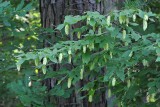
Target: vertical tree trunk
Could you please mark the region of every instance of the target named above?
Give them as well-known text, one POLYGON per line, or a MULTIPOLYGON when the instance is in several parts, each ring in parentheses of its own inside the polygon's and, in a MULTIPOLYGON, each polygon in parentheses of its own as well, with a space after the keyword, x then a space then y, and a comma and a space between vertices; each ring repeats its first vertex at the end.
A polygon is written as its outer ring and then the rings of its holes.
MULTIPOLYGON (((41 19, 42 27, 47 28, 53 28, 63 22, 65 16, 68 15, 74 15, 81 14, 86 11, 98 11, 103 14, 106 14, 113 9, 115 9, 114 2, 114 0, 102 0, 98 3, 96 3, 96 0, 40 0, 40 7, 41 19)), ((73 94, 69 100, 58 99, 57 101, 58 103, 58 107, 64 107, 65 104, 67 105, 65 107, 106 107, 106 97, 105 93, 102 93, 99 102, 95 104, 96 103, 88 103, 88 99, 84 99, 83 101, 80 101, 77 99, 78 95, 74 94, 73 94)), ((49 87, 53 87, 55 81, 52 79, 50 79, 46 81, 47 86, 49 87)), ((55 34, 50 37, 49 37, 53 43, 56 43, 56 37, 55 39, 56 34, 55 34)), ((46 41, 44 44, 45 47, 49 46, 49 43, 48 45, 46 41)), ((80 87, 83 82, 77 84, 77 87, 80 87)), ((54 65, 54 68, 56 68, 57 65, 54 65)), ((45 36, 47 36, 46 34, 45 36)))

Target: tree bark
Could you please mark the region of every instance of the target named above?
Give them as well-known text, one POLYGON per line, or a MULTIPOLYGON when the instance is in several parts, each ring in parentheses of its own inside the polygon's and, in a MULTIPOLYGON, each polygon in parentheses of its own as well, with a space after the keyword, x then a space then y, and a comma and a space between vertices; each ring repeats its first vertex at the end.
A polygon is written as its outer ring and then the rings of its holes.
POLYGON ((96 4, 96 0, 40 0, 40 8, 41 16, 42 26, 46 28, 55 28, 53 27, 63 22, 65 15, 74 15, 81 14, 86 11, 98 11, 102 14, 106 14, 113 9, 115 9, 114 4, 114 0, 101 0, 101 2, 97 3, 96 4))
MULTIPOLYGON (((82 12, 89 11, 97 11, 101 13, 102 14, 106 14, 112 10, 116 9, 115 8, 114 3, 116 0, 102 0, 98 3, 96 3, 96 0, 40 0, 40 7, 41 19, 42 27, 45 28, 56 28, 54 27, 60 24, 64 21, 64 17, 67 15, 80 15, 84 13, 82 12)), ((97 103, 88 103, 88 99, 84 99, 83 101, 78 100, 79 95, 76 94, 76 92, 69 98, 71 99, 57 99, 56 101, 58 107, 106 107, 106 95, 105 93, 101 93, 99 102, 97 103)), ((48 89, 54 87, 55 80, 53 79, 49 79, 45 81, 45 83, 48 87, 48 89)), ((53 43, 53 44, 56 43, 56 37, 55 39, 56 34, 52 35, 44 35, 49 37, 53 43)), ((84 84, 84 81, 82 81, 76 85, 79 87, 83 84, 84 84)), ((52 65, 54 70, 58 68, 60 66, 56 65, 52 65)), ((44 47, 48 47, 49 45, 45 40, 44 43, 44 47)), ((81 93, 84 94, 86 93, 81 93)))

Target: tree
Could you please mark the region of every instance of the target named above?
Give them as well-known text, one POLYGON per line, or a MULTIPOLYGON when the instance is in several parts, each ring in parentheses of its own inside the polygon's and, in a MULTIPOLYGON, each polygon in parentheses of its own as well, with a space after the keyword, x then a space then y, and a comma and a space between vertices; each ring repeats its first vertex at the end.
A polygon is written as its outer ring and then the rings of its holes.
MULTIPOLYGON (((54 21, 50 19, 44 11, 44 28, 38 28, 40 31, 38 36, 36 31, 37 25, 32 24, 36 21, 29 21, 31 26, 25 26, 25 34, 20 19, 16 18, 20 15, 28 16, 24 10, 28 10, 28 6, 22 9, 24 2, 23 0, 16 9, 17 11, 15 20, 6 20, 15 15, 11 14, 7 14, 7 17, 0 19, 2 23, 4 31, 9 30, 5 33, 13 33, 10 29, 15 29, 14 33, 22 35, 24 35, 23 41, 22 43, 20 39, 14 38, 14 42, 11 41, 13 45, 18 44, 18 48, 13 47, 16 51, 12 52, 13 50, 5 52, 6 46, 2 43, 2 50, 6 53, 0 53, 2 55, 1 60, 1 66, 0 70, 3 83, 0 86, 7 86, 16 94, 11 94, 25 106, 41 107, 42 106, 88 106, 105 106, 106 102, 105 97, 109 98, 113 95, 115 95, 112 99, 107 99, 107 103, 111 100, 113 105, 124 106, 135 106, 139 105, 144 106, 157 106, 160 100, 159 95, 160 79, 159 72, 160 68, 159 64, 160 60, 160 50, 159 19, 159 15, 151 12, 148 3, 152 3, 151 1, 145 2, 142 0, 126 0, 124 9, 115 11, 110 13, 103 11, 99 11, 103 14, 106 13, 108 14, 102 15, 98 12, 86 11, 82 6, 80 13, 76 8, 79 7, 74 5, 65 12, 62 13, 65 14, 64 19, 61 24, 56 25, 54 21), (31 44, 32 48, 28 45, 30 37, 39 41, 38 43, 42 43, 41 40, 44 39, 44 49, 38 49, 39 44, 32 46, 35 42, 31 44), (12 70, 16 71, 15 66, 11 66, 8 62, 12 65, 16 62, 18 73, 17 78, 13 77, 10 72, 3 72, 8 70, 13 72, 12 70), (25 14, 18 14, 20 10, 25 14), (16 56, 16 58, 12 57, 6 57, 12 55, 16 56), (27 44, 23 48, 23 43, 26 42, 27 44), (13 27, 7 26, 11 24, 13 27), (10 85, 9 81, 13 81, 10 85), (19 21, 20 23, 13 23, 19 21), (22 52, 20 54, 15 52, 22 52)), ((5 5, 6 1, 0 8, 6 13, 13 13, 11 11, 15 12, 15 8, 5 5), (3 6, 7 9, 3 10, 3 6)), ((43 2, 55 4, 59 2, 49 1, 43 1, 43 2)), ((10 92, 4 88, 1 88, 2 92, 10 92)), ((53 9, 47 9, 53 6, 47 5, 46 10, 55 10, 53 9)), ((6 97, 5 93, 2 96, 2 103, 6 97)), ((86 6, 90 6, 89 4, 94 2, 90 0, 86 6)), ((156 7, 151 9, 157 12, 156 7)), ((2 41, 9 47, 8 43, 2 41)), ((61 21, 60 19, 54 18, 54 13, 53 18, 61 21)), ((101 3, 101 1, 97 1, 97 3, 101 3)), ((72 0, 67 2, 72 3, 72 0)), ((1 13, 0 16, 4 17, 1 13)), ((66 1, 61 1, 61 3, 66 1)))
MULTIPOLYGON (((59 1, 51 0, 40 0, 40 5, 41 19, 42 27, 45 28, 54 28, 58 25, 62 23, 66 15, 82 15, 84 12, 89 11, 97 11, 101 13, 102 14, 106 14, 111 11, 115 9, 115 4, 114 0, 101 0, 103 1, 97 0, 57 0, 59 1)), ((99 102, 96 102, 99 104, 89 103, 88 104, 88 99, 83 100, 83 102, 82 103, 79 99, 78 101, 79 95, 76 95, 76 92, 75 92, 68 101, 60 99, 58 100, 59 104, 58 102, 59 107, 60 107, 63 105, 71 106, 72 105, 74 107, 90 107, 88 106, 95 107, 104 107, 107 103, 106 104, 106 99, 105 92, 101 93, 101 98, 99 102)), ((55 42, 56 44, 56 33, 53 33, 55 34, 49 36, 49 40, 47 37, 46 39, 48 40, 44 42, 45 45, 43 46, 47 47, 50 45, 47 41, 50 41, 54 44, 55 42)), ((47 86, 51 88, 54 87, 55 80, 51 79, 48 79, 45 83, 47 86)), ((81 87, 81 85, 83 85, 85 81, 82 81, 77 84, 77 87, 81 87)), ((52 65, 52 66, 54 70, 57 69, 57 70, 60 68, 56 67, 59 65, 52 65)), ((69 37, 69 39, 74 39, 71 37, 69 37)), ((75 29, 77 25, 75 25, 75 29)), ((82 94, 84 94, 83 92, 82 94)))
MULTIPOLYGON (((25 51, 29 49, 33 49, 29 44, 36 43, 36 41, 32 39, 28 40, 26 39, 29 38, 30 38, 33 33, 30 29, 28 22, 32 23, 33 25, 33 18, 34 20, 35 16, 29 18, 25 16, 30 14, 28 14, 31 9, 34 16, 35 14, 32 9, 32 4, 27 2, 29 0, 0 0, 0 46, 0 71, 0 96, 0 106, 2 107, 6 107, 15 106, 20 102, 16 99, 16 95, 10 91, 8 87, 10 83, 20 78, 22 73, 17 73, 16 67, 15 64, 16 63, 14 55, 15 56, 19 52, 25 51), (26 48, 19 48, 19 44, 23 45, 26 48)), ((38 24, 37 22, 35 26, 32 30, 34 29, 35 30, 38 24)))

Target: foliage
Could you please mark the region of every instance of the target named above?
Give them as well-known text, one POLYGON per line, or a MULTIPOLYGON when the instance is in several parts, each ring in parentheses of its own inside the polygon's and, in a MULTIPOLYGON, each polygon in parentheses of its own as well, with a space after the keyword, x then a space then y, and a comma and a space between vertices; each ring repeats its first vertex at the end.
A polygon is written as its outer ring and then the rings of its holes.
MULTIPOLYGON (((101 15, 97 12, 87 12, 80 16, 66 16, 63 24, 60 24, 55 30, 40 28, 40 17, 37 10, 38 4, 36 0, 29 3, 23 1, 25 0, 0 0, 0 82, 0 106, 10 107, 11 106, 15 106, 19 107, 26 106, 42 107, 45 106, 50 107, 56 106, 56 98, 67 99, 73 94, 75 93, 79 96, 79 100, 86 99, 90 102, 98 103, 99 99, 99 95, 102 93, 106 93, 107 97, 107 101, 112 96, 116 97, 113 105, 124 106, 153 106, 159 106, 160 98, 159 99, 160 79, 160 47, 159 22, 160 18, 158 5, 160 4, 158 0, 153 1, 135 0, 126 0, 124 9, 120 11, 115 11, 107 15, 108 16, 101 15), (56 33, 59 41, 55 44, 48 48, 41 49, 43 44, 43 41, 49 33, 56 33), (45 81, 53 78, 56 82, 51 90, 47 89, 45 81), (81 87, 77 87, 77 83, 83 81, 86 83, 81 87), (51 65, 58 65, 59 69, 53 69, 51 65), (48 103, 49 98, 52 98, 53 102, 48 103), (86 92, 84 96, 80 96, 82 92, 86 92), (83 26, 79 26, 79 22, 84 24, 83 26), (78 29, 73 27, 78 24, 78 29), (157 13, 157 14, 152 13, 151 10, 157 13), (71 37, 71 41, 67 39, 71 37), (147 12, 141 10, 148 10, 147 12), (141 9, 137 9, 138 6, 141 9), (18 70, 16 70, 16 64, 18 70)), ((97 0, 97 3, 101 1, 97 0)))
POLYGON ((136 9, 137 8, 141 9, 145 7, 146 5, 147 7, 147 3, 145 2, 143 1, 145 0, 125 0, 125 4, 124 2, 125 6, 123 6, 127 9, 132 9, 130 8, 136 9))
MULTIPOLYGON (((140 104, 143 106, 146 106, 152 104, 152 106, 156 106, 160 100, 159 95, 159 87, 160 75, 159 77, 160 63, 160 36, 158 32, 153 28, 155 21, 158 22, 158 15, 151 12, 147 12, 137 9, 125 9, 127 10, 117 11, 111 13, 107 16, 101 15, 97 12, 87 12, 81 16, 66 16, 63 24, 59 25, 54 31, 56 32, 60 32, 65 41, 60 41, 51 47, 49 48, 39 49, 32 52, 24 53, 17 56, 18 60, 17 64, 17 68, 20 72, 22 64, 28 62, 32 65, 34 65, 35 72, 32 73, 30 82, 33 84, 39 81, 39 79, 42 80, 49 78, 54 78, 57 80, 57 84, 48 92, 49 97, 50 96, 65 98, 69 98, 71 94, 75 91, 79 94, 84 91, 88 93, 84 96, 80 96, 83 98, 88 98, 89 103, 93 101, 96 103, 99 93, 105 92, 108 88, 108 98, 110 98, 112 94, 117 97, 115 99, 116 105, 125 106, 136 106, 140 104), (62 64, 58 71, 55 71, 48 66, 52 64, 62 64), (80 81, 85 81, 85 80, 89 81, 81 87, 77 89, 76 84, 80 81), (87 24, 74 29, 72 29, 72 26, 80 22, 87 24), (64 39, 69 36, 73 38, 72 40, 68 41, 64 39), (65 67, 66 64, 70 64, 72 67, 65 67)), ((28 87, 35 87, 32 85, 28 87)))
MULTIPOLYGON (((33 4, 24 2, 24 0, 17 0, 16 3, 13 1, 0 0, 0 66, 0 93, 0 106, 10 107, 11 106, 18 106, 20 103, 16 95, 10 91, 7 87, 9 83, 21 78, 22 78, 25 73, 19 73, 17 72, 15 62, 16 64, 16 59, 14 56, 24 51, 24 52, 37 48, 36 44, 37 44, 37 30, 40 26, 39 21, 40 23, 40 19, 35 19, 39 17, 38 12, 33 9, 33 4), (28 14, 29 10, 32 14, 33 15, 28 14), (30 27, 29 24, 33 24, 30 27)), ((40 43, 38 43, 40 45, 37 47, 41 47, 40 43)))

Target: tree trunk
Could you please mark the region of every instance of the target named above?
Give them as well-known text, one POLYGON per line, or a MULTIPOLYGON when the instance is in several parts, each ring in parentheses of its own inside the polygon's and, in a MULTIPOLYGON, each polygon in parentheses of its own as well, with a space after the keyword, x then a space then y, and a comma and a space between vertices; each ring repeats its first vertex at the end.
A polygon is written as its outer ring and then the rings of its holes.
MULTIPOLYGON (((110 11, 115 9, 114 2, 114 0, 102 0, 98 3, 96 3, 96 0, 40 0, 40 7, 41 19, 42 27, 47 28, 56 28, 54 27, 60 24, 64 21, 64 17, 67 15, 76 15, 81 14, 86 11, 98 11, 102 14, 106 14, 110 11)), ((56 100, 57 102, 56 101, 58 107, 106 107, 106 94, 102 92, 99 98, 100 98, 98 103, 88 103, 88 99, 84 99, 83 101, 80 101, 76 98, 80 96, 76 94, 76 92, 69 98, 71 99, 60 99, 56 100)), ((51 79, 49 79, 45 81, 45 83, 48 87, 48 89, 54 87, 55 80, 51 79)), ((51 37, 49 37, 53 43, 56 43, 56 37, 55 39, 56 34, 52 35, 49 36, 51 37)), ((83 81, 82 82, 77 84, 77 87, 80 87, 83 83, 84 85, 83 81)), ((44 45, 46 47, 50 46, 49 45, 45 40, 44 45)), ((57 69, 58 65, 55 65, 54 64, 53 69, 57 69)), ((47 36, 49 35, 45 35, 43 36, 47 36)), ((83 93, 81 94, 86 94, 84 93, 83 93)))

